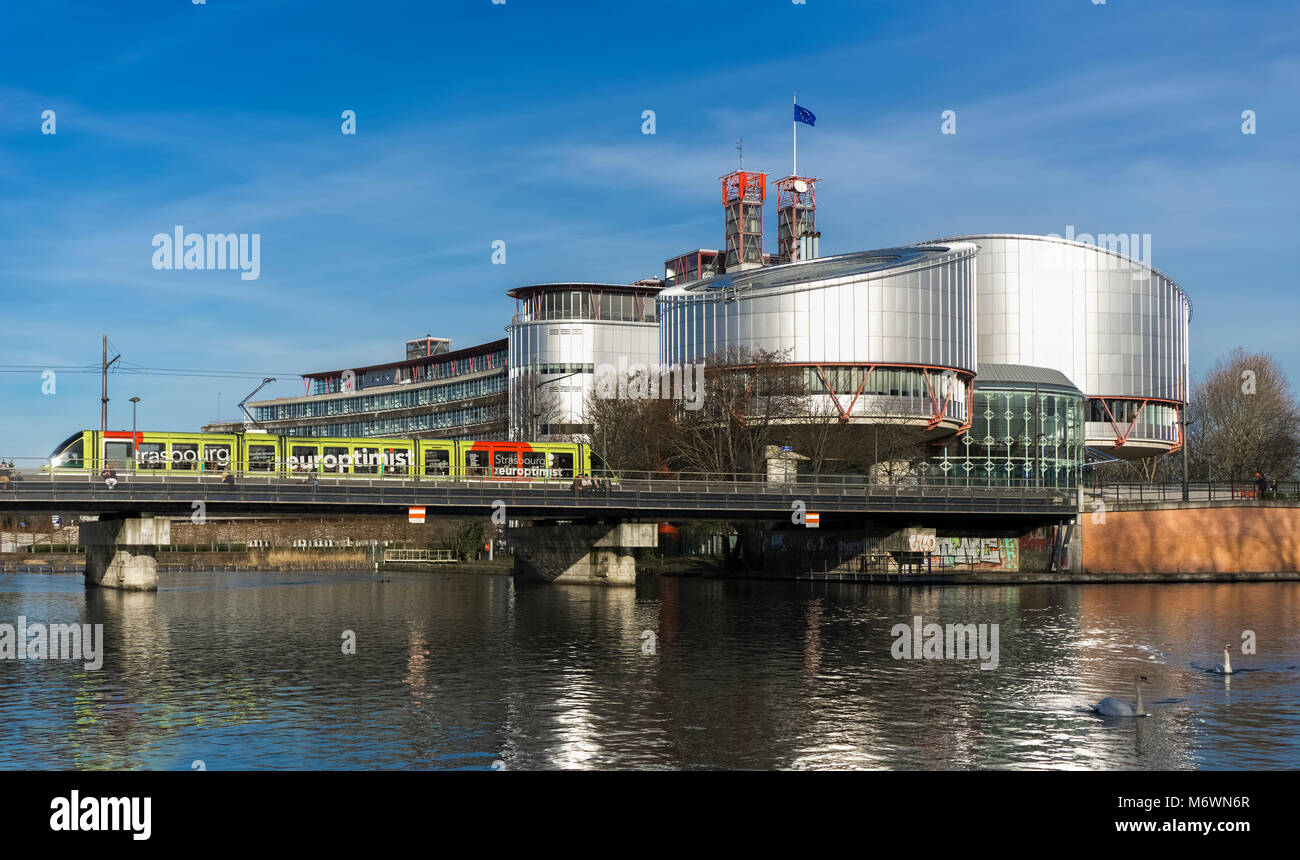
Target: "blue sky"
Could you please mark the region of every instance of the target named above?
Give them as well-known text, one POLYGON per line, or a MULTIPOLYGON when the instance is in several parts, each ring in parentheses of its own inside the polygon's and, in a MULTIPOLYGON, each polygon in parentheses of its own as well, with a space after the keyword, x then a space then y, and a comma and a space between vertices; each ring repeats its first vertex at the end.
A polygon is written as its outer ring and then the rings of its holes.
MULTIPOLYGON (((505 336, 512 286, 555 280, 626 282, 657 274, 666 256, 722 243, 718 177, 736 165, 735 140, 743 136, 746 166, 784 176, 790 168, 790 92, 819 117, 799 138, 800 170, 818 175, 823 254, 876 248, 967 232, 1151 233, 1153 262, 1191 294, 1193 374, 1236 345, 1273 352, 1300 382, 1297 214, 1300 195, 1300 26, 1293 4, 1063 0, 1024 2, 676 2, 455 2, 385 3, 145 0, 141 2, 7 2, 0 11, 0 367, 96 366, 103 333, 138 367, 243 370, 242 380, 116 373, 110 377, 110 425, 130 426, 129 396, 140 395, 140 426, 184 431, 223 416, 268 372, 280 378, 270 395, 301 393, 297 373, 399 359, 403 340, 432 332, 462 347, 505 336), (261 277, 242 281, 236 271, 155 271, 151 238, 178 225, 197 232, 260 233, 261 277), (942 111, 957 111, 957 135, 940 134, 942 111), (341 134, 342 111, 357 111, 357 135, 341 134), (1241 134, 1241 112, 1256 111, 1257 134, 1241 134), (491 243, 507 242, 507 264, 491 264, 491 243), (642 135, 642 110, 656 111, 656 135, 642 135), (56 135, 41 134, 43 110, 56 111, 56 135)), ((43 395, 40 370, 0 373, 0 456, 40 456, 75 429, 98 426, 98 374, 59 373, 55 395, 43 395)), ((769 251, 776 221, 768 207, 769 251)))

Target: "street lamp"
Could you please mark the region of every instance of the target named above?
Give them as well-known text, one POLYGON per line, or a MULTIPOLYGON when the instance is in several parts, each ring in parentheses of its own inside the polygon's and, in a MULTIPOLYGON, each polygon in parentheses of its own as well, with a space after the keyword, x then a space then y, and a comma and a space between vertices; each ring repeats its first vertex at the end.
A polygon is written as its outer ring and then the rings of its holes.
POLYGON ((137 414, 137 405, 142 400, 138 396, 134 396, 129 399, 132 405, 132 439, 131 444, 133 452, 137 461, 139 457, 138 448, 137 436, 136 432, 137 424, 136 418, 137 414))
POLYGON ((1182 500, 1185 502, 1189 501, 1189 484, 1188 451, 1189 440, 1187 431, 1188 427, 1195 423, 1195 419, 1188 419, 1186 415, 1187 406, 1185 405, 1180 419, 1182 448, 1181 452, 1182 478, 1182 500))
POLYGON ((538 432, 540 428, 538 419, 541 417, 541 409, 538 401, 540 386, 575 376, 581 375, 586 371, 577 371, 549 379, 541 380, 535 384, 532 408, 533 429, 531 441, 537 441, 538 432))

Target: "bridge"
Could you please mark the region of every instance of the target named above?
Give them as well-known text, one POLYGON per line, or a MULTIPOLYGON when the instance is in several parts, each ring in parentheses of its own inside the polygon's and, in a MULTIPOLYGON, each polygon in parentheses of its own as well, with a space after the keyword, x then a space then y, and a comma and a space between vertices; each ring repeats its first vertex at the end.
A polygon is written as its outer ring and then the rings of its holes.
POLYGON ((823 476, 784 484, 758 480, 717 480, 690 476, 622 478, 601 487, 574 488, 571 483, 510 480, 374 477, 320 477, 317 484, 275 476, 242 476, 229 486, 215 476, 171 474, 164 476, 140 474, 119 478, 113 486, 98 477, 28 474, 0 489, 0 513, 35 512, 117 516, 145 513, 190 517, 200 502, 208 515, 252 516, 336 515, 343 512, 361 515, 398 515, 410 507, 424 507, 430 515, 461 517, 491 514, 495 505, 503 502, 511 519, 782 519, 789 516, 796 501, 825 515, 983 516, 1040 519, 1073 514, 1078 501, 1073 489, 963 487, 939 482, 872 484, 854 476, 823 476))
POLYGON ((38 512, 99 516, 99 522, 82 523, 82 543, 87 546, 87 583, 122 588, 156 589, 156 547, 170 543, 170 518, 237 516, 263 518, 322 515, 406 515, 410 508, 423 508, 426 516, 459 517, 493 516, 496 523, 530 521, 533 525, 511 527, 511 540, 547 580, 566 574, 566 581, 626 581, 636 575, 630 548, 655 545, 658 521, 708 520, 793 522, 797 511, 819 513, 822 525, 855 526, 869 521, 900 526, 914 524, 1033 528, 1038 525, 1063 522, 1077 514, 1078 496, 1073 489, 1022 487, 968 487, 937 480, 911 480, 881 484, 856 476, 816 476, 787 482, 718 479, 691 475, 622 477, 610 482, 541 481, 379 476, 318 476, 308 480, 270 475, 243 475, 226 484, 216 475, 135 473, 108 482, 95 475, 24 473, 0 487, 0 514, 38 512))

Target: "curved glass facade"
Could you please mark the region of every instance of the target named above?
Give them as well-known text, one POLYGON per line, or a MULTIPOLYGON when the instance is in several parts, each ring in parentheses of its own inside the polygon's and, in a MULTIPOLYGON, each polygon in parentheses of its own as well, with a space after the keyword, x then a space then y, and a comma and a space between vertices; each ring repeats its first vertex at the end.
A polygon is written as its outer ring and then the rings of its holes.
POLYGON ((839 409, 852 400, 850 418, 869 421, 873 416, 931 418, 936 412, 936 400, 946 403, 944 422, 954 426, 966 419, 967 387, 975 366, 974 296, 976 247, 962 242, 851 254, 753 270, 668 289, 659 295, 660 354, 666 363, 690 363, 739 350, 783 353, 786 363, 810 366, 809 390, 836 391, 839 409))
POLYGON ((1078 391, 1033 389, 996 383, 988 387, 978 386, 974 392, 972 425, 966 433, 946 441, 941 451, 924 463, 920 471, 928 477, 943 478, 947 483, 962 486, 1047 487, 1070 487, 1075 485, 1084 450, 1083 417, 1084 396, 1078 391))

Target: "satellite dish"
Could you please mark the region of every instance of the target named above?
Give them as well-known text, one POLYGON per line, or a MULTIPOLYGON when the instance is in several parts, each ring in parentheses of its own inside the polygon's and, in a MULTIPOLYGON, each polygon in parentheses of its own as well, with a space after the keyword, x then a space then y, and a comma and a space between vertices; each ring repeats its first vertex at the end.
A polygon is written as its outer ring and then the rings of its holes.
POLYGON ((793 185, 795 191, 802 194, 807 192, 809 188, 808 184, 804 181, 800 179, 796 179, 793 185))

